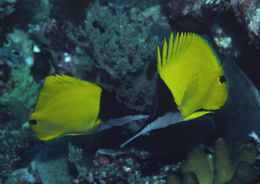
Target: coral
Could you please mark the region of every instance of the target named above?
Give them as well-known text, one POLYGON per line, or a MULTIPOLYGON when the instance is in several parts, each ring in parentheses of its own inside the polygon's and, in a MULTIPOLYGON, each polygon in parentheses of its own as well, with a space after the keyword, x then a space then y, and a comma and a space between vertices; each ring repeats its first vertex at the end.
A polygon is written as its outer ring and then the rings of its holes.
POLYGON ((215 144, 215 156, 214 154, 215 163, 214 167, 216 172, 215 173, 214 184, 219 184, 224 183, 230 180, 234 174, 235 167, 231 159, 231 154, 229 148, 226 143, 223 139, 218 139, 215 144))
POLYGON ((30 73, 30 67, 33 63, 33 58, 32 47, 33 43, 29 38, 27 34, 21 30, 14 29, 13 33, 8 33, 0 49, 0 107, 0 142, 1 146, 0 167, 1 167, 0 176, 4 178, 9 176, 14 170, 25 166, 26 161, 32 159, 26 156, 33 156, 33 150, 28 154, 28 150, 35 140, 31 131, 26 124, 29 114, 33 107, 37 99, 37 95, 39 90, 40 84, 37 84, 33 79, 30 73))
POLYGON ((20 56, 23 60, 18 63, 16 63, 16 65, 21 64, 25 62, 27 65, 32 66, 34 62, 33 51, 33 41, 30 39, 29 38, 28 34, 21 30, 17 29, 16 28, 13 32, 8 34, 7 36, 7 40, 9 40, 12 44, 16 46, 17 49, 14 51, 12 51, 14 55, 15 51, 16 51, 16 55, 20 56))
POLYGON ((2 106, 0 120, 4 114, 10 116, 16 117, 23 116, 28 116, 28 114, 32 109, 37 99, 37 95, 39 90, 40 85, 35 82, 30 73, 31 71, 30 67, 34 62, 34 58, 32 49, 33 47, 33 42, 29 38, 27 34, 21 30, 16 30, 13 32, 8 34, 5 42, 0 50, 0 67, 0 74, 1 78, 0 78, 2 89, 1 87, 0 105, 2 106))
POLYGON ((19 46, 10 39, 7 38, 0 49, 0 56, 2 64, 5 64, 9 66, 10 67, 14 67, 18 65, 19 64, 23 64, 24 62, 24 58, 20 49, 19 46))
POLYGON ((7 16, 11 14, 15 11, 15 6, 16 0, 0 0, 0 20, 7 16))
POLYGON ((88 169, 84 177, 77 177, 73 180, 75 184, 91 183, 95 184, 104 183, 116 183, 120 184, 129 183, 136 183, 159 184, 166 184, 165 178, 170 170, 176 167, 176 164, 162 166, 157 172, 148 174, 144 174, 144 172, 149 173, 149 166, 145 167, 146 163, 147 164, 151 162, 145 160, 151 155, 144 151, 140 151, 135 149, 115 151, 110 149, 101 149, 96 152, 93 158, 88 161, 92 161, 92 163, 88 163, 88 169))
POLYGON ((1 170, 0 174, 1 178, 4 178, 8 176, 15 168, 15 163, 19 161, 20 161, 21 158, 19 154, 16 153, 16 146, 13 145, 14 138, 13 140, 13 138, 9 132, 5 130, 2 130, 1 133, 0 141, 1 149, 1 153, 0 158, 1 168, 5 168, 6 169, 1 170))
POLYGON ((197 148, 196 148, 189 154, 186 162, 182 165, 181 170, 182 174, 184 175, 186 172, 191 171, 195 173, 198 180, 200 184, 208 184, 213 182, 214 177, 213 158, 209 156, 208 156, 203 152, 197 148))
POLYGON ((30 74, 30 70, 29 66, 22 64, 21 64, 11 70, 9 81, 5 82, 4 91, 3 95, 0 96, 0 104, 2 107, 1 112, 3 113, 0 115, 4 115, 4 113, 11 114, 9 115, 15 117, 24 116, 28 116, 28 113, 33 110, 32 109, 35 104, 37 99, 37 95, 40 87, 40 85, 35 82, 30 74))
MULTIPOLYGON (((179 26, 179 29, 190 30, 198 32, 206 33, 208 35, 214 34, 220 35, 214 38, 220 48, 231 48, 236 50, 237 53, 237 48, 231 45, 231 35, 234 39, 238 34, 238 27, 241 32, 239 35, 244 34, 247 30, 248 43, 258 49, 260 29, 260 2, 256 0, 232 0, 228 1, 222 0, 187 0, 183 1, 175 0, 164 0, 166 6, 169 10, 169 16, 172 20, 175 27, 179 26), (218 34, 216 28, 219 28, 223 30, 224 34, 218 34), (230 27, 231 23, 234 26, 230 27), (209 28, 211 31, 207 32, 209 28)), ((241 39, 236 38, 237 41, 241 39)), ((228 49, 222 49, 223 51, 228 49)))
POLYGON ((183 181, 185 184, 199 184, 199 182, 196 176, 193 172, 188 172, 184 174, 183 181))
POLYGON ((229 184, 246 184, 254 182, 258 177, 259 179, 258 173, 249 163, 245 161, 242 161, 237 164, 235 172, 233 177, 229 182, 229 184))
POLYGON ((168 178, 168 184, 190 183, 199 184, 222 184, 226 183, 235 184, 250 183, 257 180, 259 176, 256 169, 252 166, 256 160, 257 153, 256 148, 251 146, 247 147, 243 146, 233 150, 231 150, 223 138, 219 138, 215 144, 215 153, 212 155, 208 155, 198 148, 194 148, 192 152, 188 154, 187 160, 183 163, 180 170, 181 172, 181 177, 174 175, 170 175, 168 178))
POLYGON ((32 158, 31 156, 33 152, 28 153, 30 147, 34 142, 33 134, 29 128, 23 127, 21 129, 21 124, 27 121, 28 116, 30 111, 34 105, 37 99, 37 95, 39 88, 39 84, 35 83, 30 75, 30 68, 26 65, 19 65, 15 68, 12 68, 9 80, 4 84, 3 94, 0 97, 0 107, 1 105, 0 113, 1 111, 0 118, 1 123, 0 130, 1 131, 0 138, 1 150, 0 163, 0 167, 5 169, 0 170, 0 176, 5 177, 9 175, 13 170, 24 166, 25 163, 32 158))
POLYGON ((140 111, 150 111, 152 106, 155 86, 155 73, 151 69, 155 70, 156 51, 156 47, 159 43, 159 37, 164 32, 169 32, 170 28, 165 16, 162 14, 161 7, 157 5, 152 5, 148 7, 143 7, 137 4, 136 7, 131 8, 131 4, 121 5, 110 3, 100 3, 97 1, 89 6, 84 24, 84 27, 76 27, 70 23, 54 21, 40 25, 31 27, 31 33, 42 43, 41 50, 46 50, 51 54, 53 59, 52 64, 56 70, 56 73, 66 73, 98 84, 104 88, 116 92, 116 96, 117 100, 129 108, 140 111))
POLYGON ((151 98, 155 87, 154 76, 149 79, 149 75, 147 72, 155 57, 156 51, 154 46, 159 44, 159 37, 151 31, 157 20, 155 15, 149 16, 149 10, 152 11, 156 10, 157 16, 161 15, 160 10, 152 9, 150 7, 143 11, 137 8, 130 9, 127 13, 124 7, 118 7, 112 4, 108 6, 101 6, 97 0, 87 12, 85 23, 85 28, 81 30, 82 36, 78 38, 86 38, 82 40, 77 39, 78 50, 85 53, 91 51, 93 52, 84 60, 79 61, 78 65, 75 66, 77 71, 85 73, 91 70, 93 71, 92 67, 97 68, 97 76, 95 82, 110 90, 116 91, 118 101, 123 103, 129 108, 141 111, 146 111, 150 109, 152 104, 151 98), (133 15, 128 18, 127 14, 133 15))
POLYGON ((9 80, 11 69, 11 67, 4 61, 3 60, 1 57, 1 54, 0 57, 1 58, 0 61, 0 96, 4 93, 4 89, 5 83, 9 80))
POLYGON ((130 22, 127 17, 125 12, 121 9, 118 9, 116 13, 113 13, 112 8, 108 7, 102 7, 96 2, 91 9, 87 13, 87 17, 85 23, 85 27, 84 34, 90 35, 87 41, 96 40, 92 43, 93 45, 93 54, 95 59, 98 64, 97 67, 105 71, 113 78, 120 78, 126 81, 126 77, 131 75, 136 74, 145 66, 145 63, 149 61, 149 56, 154 53, 155 50, 154 45, 158 45, 158 38, 151 39, 152 43, 148 45, 149 27, 144 27, 142 31, 137 32, 139 26, 130 22), (103 52, 106 54, 99 54, 103 52))
POLYGON ((41 184, 41 181, 37 172, 32 168, 22 168, 14 171, 9 178, 4 182, 7 184, 41 184))
POLYGON ((77 171, 79 177, 82 177, 86 179, 87 168, 85 167, 86 163, 84 163, 84 161, 82 157, 83 157, 82 154, 83 150, 82 149, 77 147, 73 145, 69 142, 68 147, 68 158, 69 162, 71 162, 75 167, 77 171))
POLYGON ((187 0, 183 1, 177 0, 165 0, 167 6, 173 10, 171 13, 173 17, 171 18, 177 18, 181 16, 190 16, 194 18, 194 19, 201 20, 201 19, 206 20, 204 19, 208 17, 204 17, 205 9, 208 10, 215 12, 222 12, 226 11, 229 7, 229 5, 228 1, 222 0, 187 0))
POLYGON ((167 184, 181 184, 181 179, 176 175, 169 175, 166 180, 167 184))
POLYGON ((11 176, 13 171, 19 168, 24 167, 25 167, 29 160, 32 159, 33 151, 29 150, 34 143, 33 135, 28 126, 24 125, 19 130, 15 129, 9 125, 9 127, 1 125, 0 134, 0 153, 1 151, 0 160, 0 167, 2 168, 0 171, 0 178, 5 178, 11 176))
POLYGON ((248 30, 252 40, 254 40, 257 36, 259 40, 260 32, 260 2, 256 0, 232 0, 230 1, 232 8, 232 10, 236 16, 238 20, 239 21, 246 26, 248 30))

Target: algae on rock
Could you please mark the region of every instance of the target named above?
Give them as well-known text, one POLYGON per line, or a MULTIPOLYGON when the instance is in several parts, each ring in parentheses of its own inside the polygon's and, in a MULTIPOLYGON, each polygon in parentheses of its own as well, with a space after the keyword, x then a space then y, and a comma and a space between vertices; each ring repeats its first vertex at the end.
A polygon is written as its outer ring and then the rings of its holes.
POLYGON ((12 69, 8 82, 5 84, 4 93, 0 98, 0 105, 2 106, 1 111, 1 115, 3 115, 3 113, 7 113, 11 116, 17 117, 26 115, 23 113, 26 112, 31 112, 34 105, 35 105, 40 87, 40 85, 35 82, 33 78, 30 74, 30 67, 24 64, 21 64, 16 67, 12 69), (18 113, 21 112, 21 114, 18 113))

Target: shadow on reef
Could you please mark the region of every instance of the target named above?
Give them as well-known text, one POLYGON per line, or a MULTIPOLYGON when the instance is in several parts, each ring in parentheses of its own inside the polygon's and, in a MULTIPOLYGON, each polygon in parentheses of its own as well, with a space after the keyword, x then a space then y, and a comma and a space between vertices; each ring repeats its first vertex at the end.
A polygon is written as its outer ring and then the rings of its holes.
POLYGON ((230 150, 230 149, 224 139, 220 138, 215 142, 215 152, 208 155, 199 148, 195 148, 188 154, 187 159, 181 166, 178 173, 173 175, 168 176, 167 180, 167 184, 247 184, 259 182, 259 172, 255 169, 254 164, 256 160, 257 152, 256 148, 251 147, 248 145, 241 146, 235 150, 230 150))

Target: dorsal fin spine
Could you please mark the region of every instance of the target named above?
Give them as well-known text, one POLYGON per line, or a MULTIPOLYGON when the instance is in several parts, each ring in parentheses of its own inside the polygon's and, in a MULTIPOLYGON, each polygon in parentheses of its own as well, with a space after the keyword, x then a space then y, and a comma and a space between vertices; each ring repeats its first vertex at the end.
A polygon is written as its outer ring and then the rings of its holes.
POLYGON ((157 59, 158 63, 157 61, 157 68, 159 74, 162 69, 162 64, 160 50, 159 45, 157 48, 157 59))
POLYGON ((171 32, 170 41, 169 39, 169 44, 168 53, 167 60, 171 60, 172 59, 173 49, 173 35, 171 32))
POLYGON ((166 38, 164 38, 163 51, 163 53, 162 58, 163 56, 162 61, 162 67, 164 67, 167 63, 167 43, 166 38))

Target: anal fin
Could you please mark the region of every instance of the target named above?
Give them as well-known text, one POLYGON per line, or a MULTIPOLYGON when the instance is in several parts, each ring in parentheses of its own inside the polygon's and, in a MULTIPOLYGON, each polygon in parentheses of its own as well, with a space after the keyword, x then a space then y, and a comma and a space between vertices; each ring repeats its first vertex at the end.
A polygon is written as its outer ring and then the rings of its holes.
POLYGON ((138 137, 149 132, 153 130, 158 129, 164 128, 170 125, 176 124, 183 121, 184 119, 184 117, 178 112, 172 113, 174 112, 169 112, 158 118, 157 119, 146 126, 139 132, 131 138, 122 144, 121 143, 120 148, 122 148, 129 143, 138 137))

